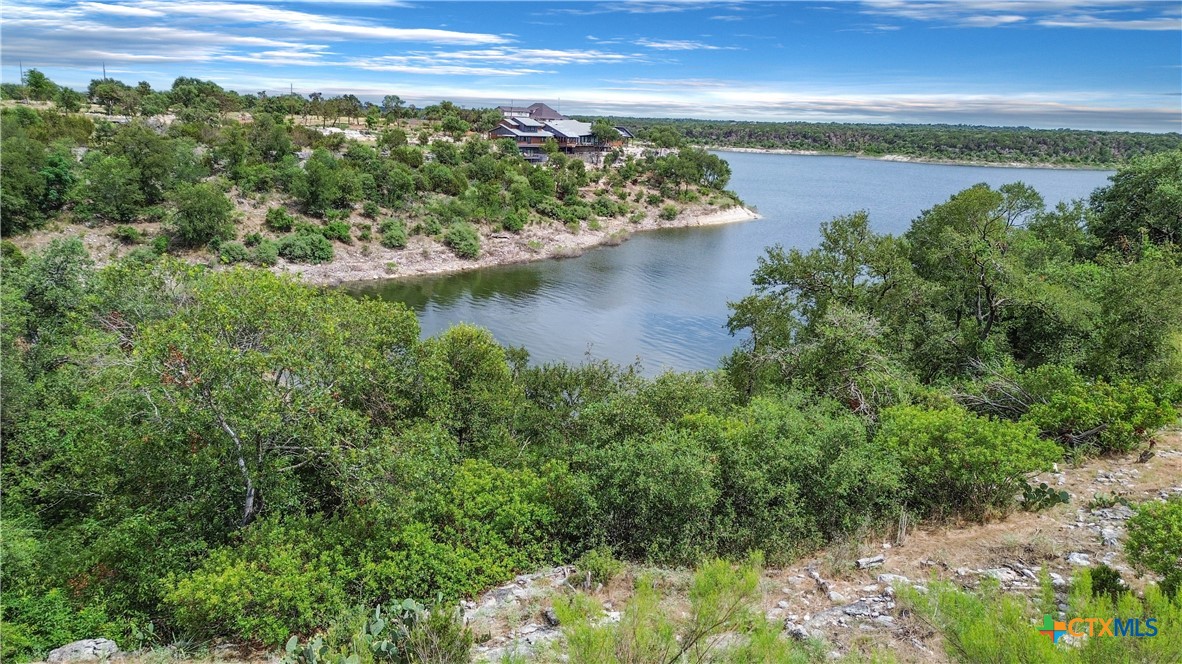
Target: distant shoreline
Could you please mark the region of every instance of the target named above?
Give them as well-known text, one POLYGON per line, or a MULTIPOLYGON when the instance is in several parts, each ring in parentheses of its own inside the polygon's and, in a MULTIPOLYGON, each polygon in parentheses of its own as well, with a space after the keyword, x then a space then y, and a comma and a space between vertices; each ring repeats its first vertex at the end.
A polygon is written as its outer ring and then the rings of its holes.
POLYGON ((817 156, 840 157, 879 161, 957 166, 1042 169, 1051 170, 1085 170, 1106 171, 1117 170, 1117 165, 1070 165, 1039 162, 995 162, 945 159, 900 155, 868 155, 857 153, 825 152, 821 151, 771 148, 760 148, 701 146, 705 150, 721 152, 775 154, 801 156, 817 156))

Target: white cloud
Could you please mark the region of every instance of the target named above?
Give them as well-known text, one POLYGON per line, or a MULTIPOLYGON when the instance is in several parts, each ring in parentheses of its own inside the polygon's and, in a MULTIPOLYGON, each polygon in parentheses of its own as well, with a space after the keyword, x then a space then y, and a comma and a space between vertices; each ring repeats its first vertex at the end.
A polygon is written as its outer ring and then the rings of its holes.
POLYGON ((861 0, 862 13, 926 22, 942 23, 960 27, 986 28, 1031 23, 1046 27, 1097 28, 1132 30, 1182 30, 1182 4, 1151 0, 861 0), (1097 14, 1109 14, 1101 18, 1097 14))
POLYGON ((1132 30, 1169 30, 1178 31, 1182 30, 1182 18, 1163 17, 1151 19, 1108 19, 1087 15, 1077 15, 1069 17, 1043 19, 1038 21, 1039 25, 1050 27, 1092 28, 1132 30))
POLYGON ((392 27, 371 22, 354 20, 248 3, 212 2, 198 0, 175 3, 161 2, 157 0, 140 0, 135 6, 168 12, 172 16, 196 16, 226 22, 275 25, 310 34, 316 34, 339 38, 373 39, 454 44, 495 44, 507 41, 505 37, 493 34, 462 32, 428 28, 406 28, 392 27))
POLYGON ((643 38, 633 42, 637 45, 656 50, 675 51, 710 50, 738 50, 738 47, 729 47, 713 45, 694 40, 664 39, 653 39, 643 38))
POLYGON ((96 13, 109 14, 118 16, 137 17, 158 17, 165 16, 164 12, 156 10, 126 5, 95 2, 80 2, 75 6, 87 13, 96 13))

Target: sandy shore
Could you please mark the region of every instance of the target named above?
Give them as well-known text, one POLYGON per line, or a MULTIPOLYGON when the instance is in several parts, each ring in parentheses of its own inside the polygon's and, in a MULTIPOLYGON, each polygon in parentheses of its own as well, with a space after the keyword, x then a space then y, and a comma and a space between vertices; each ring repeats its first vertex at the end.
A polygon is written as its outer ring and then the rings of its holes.
POLYGON ((993 162, 969 160, 955 160, 899 155, 888 155, 874 156, 851 153, 842 153, 805 150, 705 146, 707 150, 722 152, 776 154, 808 156, 821 156, 844 157, 880 161, 961 166, 1066 170, 1115 170, 1116 166, 1082 165, 1068 165, 1037 162, 993 162))
POLYGON ((365 245, 337 246, 334 262, 319 265, 279 264, 274 271, 301 275, 303 282, 319 285, 336 285, 353 282, 448 273, 540 260, 574 257, 593 247, 623 243, 632 233, 667 228, 681 228, 727 224, 757 219, 760 215, 745 207, 737 206, 729 208, 689 207, 674 220, 662 220, 651 214, 639 223, 622 218, 601 220, 599 230, 582 229, 574 234, 558 223, 545 226, 529 226, 518 233, 495 233, 483 236, 481 256, 473 260, 459 258, 448 248, 430 238, 413 236, 405 249, 387 249, 374 242, 365 245))

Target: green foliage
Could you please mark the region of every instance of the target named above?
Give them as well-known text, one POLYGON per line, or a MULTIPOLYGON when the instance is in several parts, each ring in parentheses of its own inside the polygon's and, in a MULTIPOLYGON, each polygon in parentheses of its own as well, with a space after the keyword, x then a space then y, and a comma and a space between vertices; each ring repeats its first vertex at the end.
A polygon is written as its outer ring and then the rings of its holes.
POLYGON ((680 212, 676 205, 668 204, 662 207, 658 215, 660 219, 668 221, 676 219, 680 212))
MULTIPOLYGON (((1084 570, 1076 575, 1068 600, 1067 618, 1140 619, 1143 632, 1147 618, 1155 618, 1157 633, 1153 638, 1110 637, 1081 639, 1070 646, 1055 643, 1039 632, 1045 615, 1055 609, 1035 607, 1024 595, 1002 592, 995 583, 986 583, 976 592, 961 590, 952 583, 937 581, 927 584, 928 592, 924 594, 911 587, 901 588, 898 597, 901 605, 938 630, 948 657, 956 661, 1000 661, 1060 663, 1117 661, 1122 662, 1169 661, 1182 645, 1182 634, 1172 626, 1182 617, 1182 602, 1170 599, 1156 588, 1148 588, 1142 600, 1123 589, 1115 599, 1107 591, 1108 585, 1094 586, 1094 571, 1084 570), (1093 592, 1097 586, 1105 591, 1093 592)), ((1087 633, 1088 623, 1077 623, 1074 629, 1087 633)), ((1054 596, 1048 578, 1044 587, 1054 596)))
POLYGON ((82 213, 91 217, 107 221, 126 222, 134 220, 146 202, 146 197, 142 191, 138 172, 125 157, 118 156, 107 156, 88 161, 84 176, 80 181, 76 196, 82 213))
POLYGON ((1044 510, 1059 504, 1066 504, 1070 502, 1070 494, 1064 490, 1055 490, 1051 488, 1044 482, 1036 486, 1026 482, 1023 486, 1022 491, 1023 495, 1021 503, 1022 509, 1033 512, 1044 510))
POLYGON ((874 437, 876 443, 897 456, 905 473, 904 486, 908 487, 907 504, 914 509, 928 514, 956 514, 979 518, 993 511, 1005 511, 1011 506, 1026 474, 1046 470, 1062 456, 1055 443, 1039 438, 1034 426, 977 416, 958 407, 931 410, 912 406, 900 406, 883 411, 881 427, 874 437))
POLYGON ((324 216, 329 210, 348 208, 359 194, 359 184, 353 172, 329 152, 321 147, 314 151, 302 170, 297 172, 291 184, 291 192, 304 211, 315 216, 324 216))
POLYGON ((233 204, 222 190, 215 183, 203 183, 194 185, 186 185, 177 189, 174 195, 176 210, 173 220, 173 225, 176 236, 184 244, 190 246, 200 246, 215 240, 229 240, 235 237, 235 212, 233 204))
POLYGON ((657 147, 672 148, 687 142, 702 146, 801 150, 840 154, 901 155, 960 161, 1048 163, 1068 165, 1110 165, 1148 154, 1180 149, 1182 141, 1177 134, 1139 133, 1058 129, 1046 130, 1024 128, 906 124, 868 124, 789 122, 744 122, 680 119, 676 120, 628 117, 610 119, 613 124, 626 126, 640 137, 653 142, 657 147))
POLYGON ((133 226, 121 225, 113 229, 111 235, 123 244, 139 244, 145 241, 145 236, 143 232, 133 226))
POLYGON ((332 261, 334 251, 331 242, 320 233, 305 233, 301 232, 287 235, 281 238, 277 244, 278 255, 292 262, 317 264, 332 261))
POLYGON ((1147 155, 1133 160, 1111 178, 1111 184, 1097 191, 1092 197, 1092 206, 1095 213, 1089 220, 1090 230, 1104 245, 1118 248, 1139 243, 1144 232, 1149 242, 1182 244, 1182 217, 1177 213, 1182 204, 1182 148, 1147 155))
POLYGON ((264 267, 272 266, 276 264, 279 254, 279 244, 273 240, 267 239, 262 239, 254 248, 249 258, 253 264, 264 267))
POLYGON ((418 662, 437 664, 460 664, 468 662, 473 638, 456 610, 437 603, 429 610, 412 599, 393 602, 385 613, 380 605, 369 615, 357 616, 357 612, 347 612, 329 628, 327 635, 329 642, 319 636, 300 646, 298 637, 292 636, 286 644, 284 664, 357 664, 361 662, 390 662, 396 664, 412 664, 418 662))
POLYGON ((351 227, 347 221, 328 221, 321 230, 321 233, 326 239, 339 241, 346 244, 352 244, 351 227))
POLYGON ((282 207, 273 207, 267 210, 265 220, 265 224, 269 229, 280 232, 287 232, 293 229, 295 218, 282 207))
POLYGON ((1174 498, 1164 502, 1152 501, 1143 503, 1137 506, 1135 515, 1127 521, 1128 535, 1125 541, 1125 550, 1131 562, 1141 570, 1148 570, 1162 577, 1161 588, 1169 597, 1176 597, 1182 589, 1182 499, 1174 498))
POLYGON ((480 255, 481 249, 481 241, 479 233, 472 224, 466 222, 454 223, 447 228, 443 240, 445 245, 451 248, 456 255, 461 258, 474 259, 480 255))
POLYGON ((1023 380, 1028 392, 1038 400, 1022 417, 1020 421, 1032 423, 1045 435, 1053 438, 1067 447, 1081 447, 1099 454, 1127 452, 1142 444, 1154 431, 1176 419, 1178 415, 1172 405, 1156 398, 1148 387, 1123 380, 1112 383, 1102 380, 1089 381, 1070 369, 1045 365, 1023 380))
POLYGON ((575 568, 581 574, 585 574, 591 583, 606 585, 623 572, 625 567, 624 563, 616 558, 609 547, 599 546, 583 553, 575 562, 575 568))
POLYGON ((220 244, 219 249, 219 259, 222 264, 232 264, 246 261, 250 258, 251 253, 243 244, 236 242, 225 242, 220 244))
POLYGON ((653 579, 639 579, 635 590, 618 623, 603 621, 601 608, 587 596, 575 595, 555 604, 566 642, 566 658, 585 664, 664 664, 681 661, 714 663, 735 662, 808 662, 818 654, 808 645, 776 637, 781 630, 765 621, 759 609, 759 559, 737 567, 723 561, 706 562, 695 573, 689 589, 690 607, 686 613, 672 611, 660 603, 660 594, 653 579))
POLYGON ((1119 572, 1105 564, 1101 564, 1090 570, 1091 590, 1093 596, 1107 595, 1115 604, 1128 589, 1119 572))
POLYGON ((379 226, 379 232, 381 236, 381 241, 382 246, 393 249, 398 249, 405 248, 407 243, 407 231, 405 225, 401 220, 390 218, 382 221, 379 226))

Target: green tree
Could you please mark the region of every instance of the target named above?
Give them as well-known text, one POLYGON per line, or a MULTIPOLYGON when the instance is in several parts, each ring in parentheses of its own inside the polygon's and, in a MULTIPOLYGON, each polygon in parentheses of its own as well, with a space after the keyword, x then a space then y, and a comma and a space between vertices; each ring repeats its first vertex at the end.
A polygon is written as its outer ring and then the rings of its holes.
POLYGON ((26 71, 24 83, 30 98, 37 101, 48 101, 53 99, 58 91, 58 86, 54 83, 42 72, 34 68, 26 71))
POLYGON ((1096 191, 1091 198, 1091 205, 1094 213, 1089 224, 1090 229, 1104 245, 1117 248, 1139 243, 1144 230, 1149 242, 1182 244, 1182 148, 1145 156, 1133 160, 1110 178, 1111 184, 1096 191))
POLYGON ((201 246, 215 239, 224 240, 233 239, 236 234, 234 217, 235 213, 233 204, 219 186, 214 183, 201 183, 194 185, 182 185, 174 194, 174 202, 176 209, 173 221, 174 231, 181 242, 189 246, 201 246))
POLYGON ((56 96, 54 100, 58 108, 66 112, 79 112, 86 101, 86 97, 82 93, 65 86, 59 88, 56 96))
POLYGON ((89 160, 74 195, 79 200, 81 209, 91 217, 114 222, 131 222, 138 216, 147 200, 140 186, 142 179, 138 171, 124 156, 98 156, 89 160))

